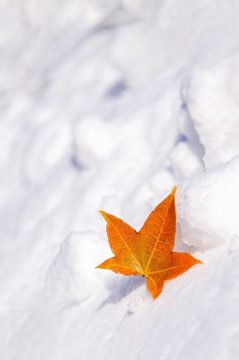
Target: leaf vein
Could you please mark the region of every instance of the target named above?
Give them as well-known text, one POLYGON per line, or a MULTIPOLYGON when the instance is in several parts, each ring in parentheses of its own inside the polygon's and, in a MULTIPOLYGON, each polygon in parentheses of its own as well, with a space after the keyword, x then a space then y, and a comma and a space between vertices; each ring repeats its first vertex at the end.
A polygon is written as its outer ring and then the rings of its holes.
POLYGON ((147 273, 147 275, 156 273, 160 273, 166 271, 176 268, 185 266, 185 264, 181 264, 183 265, 179 265, 168 268, 167 269, 159 270, 147 273))
POLYGON ((151 261, 151 260, 153 256, 153 254, 157 245, 163 229, 165 223, 168 215, 169 211, 172 201, 171 202, 168 208, 166 215, 162 224, 162 226, 156 241, 150 257, 149 257, 145 270, 146 273, 147 271, 147 270, 151 261))
POLYGON ((125 240, 116 227, 112 221, 106 216, 106 217, 110 223, 111 223, 113 227, 116 231, 122 240, 126 247, 135 259, 137 263, 143 272, 142 266, 141 265, 132 251, 125 240))

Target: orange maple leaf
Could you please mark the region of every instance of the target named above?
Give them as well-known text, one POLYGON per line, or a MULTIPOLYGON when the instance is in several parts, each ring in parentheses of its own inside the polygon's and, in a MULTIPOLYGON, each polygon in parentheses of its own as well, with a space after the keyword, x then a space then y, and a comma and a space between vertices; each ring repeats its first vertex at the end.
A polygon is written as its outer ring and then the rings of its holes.
POLYGON ((120 219, 114 216, 101 211, 100 212, 107 222, 107 232, 110 246, 115 256, 105 261, 96 268, 109 269, 117 273, 128 275, 144 275, 147 279, 147 286, 154 299, 158 297, 162 291, 164 285, 164 281, 172 279, 183 273, 197 263, 202 264, 200 260, 196 259, 188 253, 173 252, 176 230, 176 224, 175 199, 176 186, 170 195, 155 208, 148 217, 140 231, 138 232, 120 219))

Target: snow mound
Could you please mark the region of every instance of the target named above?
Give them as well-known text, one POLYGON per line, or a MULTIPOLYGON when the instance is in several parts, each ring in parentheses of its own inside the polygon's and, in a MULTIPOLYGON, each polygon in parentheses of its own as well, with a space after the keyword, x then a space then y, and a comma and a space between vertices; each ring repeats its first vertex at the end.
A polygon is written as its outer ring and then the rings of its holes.
POLYGON ((189 180, 184 182, 179 188, 176 198, 177 206, 177 213, 181 228, 183 241, 189 245, 201 248, 209 248, 218 244, 229 241, 234 237, 239 235, 238 217, 234 215, 239 213, 239 191, 238 187, 239 179, 239 157, 236 157, 225 164, 218 165, 198 175, 196 175, 189 180))
POLYGON ((239 144, 238 140, 239 132, 239 68, 238 62, 239 56, 237 52, 236 54, 216 64, 206 66, 199 66, 194 69, 190 78, 188 87, 186 91, 186 102, 188 110, 193 121, 201 143, 204 147, 205 151, 204 161, 207 168, 230 160, 235 156, 239 154, 239 144))
POLYGON ((99 238, 94 232, 84 232, 80 233, 71 233, 63 242, 58 253, 53 262, 48 272, 46 279, 47 289, 60 301, 82 301, 103 287, 104 275, 100 276, 99 272, 95 271, 95 267, 100 263, 102 258, 100 255, 103 250, 105 253, 104 245, 99 238))

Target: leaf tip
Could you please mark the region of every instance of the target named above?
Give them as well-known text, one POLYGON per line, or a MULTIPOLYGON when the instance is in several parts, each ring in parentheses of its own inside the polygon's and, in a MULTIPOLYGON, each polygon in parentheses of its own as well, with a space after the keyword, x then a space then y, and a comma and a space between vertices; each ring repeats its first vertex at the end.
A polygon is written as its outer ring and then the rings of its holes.
POLYGON ((102 263, 95 267, 95 269, 105 269, 104 264, 103 266, 104 263, 105 262, 102 263))
POLYGON ((99 213, 103 216, 106 221, 107 221, 106 214, 104 211, 100 210, 99 209, 99 213))
POLYGON ((196 263, 199 264, 204 264, 201 260, 197 259, 195 260, 197 260, 196 263))

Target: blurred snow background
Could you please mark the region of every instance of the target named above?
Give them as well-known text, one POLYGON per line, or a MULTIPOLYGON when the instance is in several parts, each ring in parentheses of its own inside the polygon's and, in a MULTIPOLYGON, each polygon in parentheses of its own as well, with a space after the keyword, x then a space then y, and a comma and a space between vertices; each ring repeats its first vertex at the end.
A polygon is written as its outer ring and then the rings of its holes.
POLYGON ((0 0, 0 247, 0 358, 4 360, 59 360, 150 359, 154 360, 201 359, 238 360, 239 352, 239 52, 239 1, 203 0, 196 2, 189 0, 6 0, 0 0), (119 276, 111 272, 95 270, 94 267, 111 255, 105 231, 105 224, 96 210, 103 209, 120 217, 137 229, 141 227, 147 215, 172 189, 174 185, 178 186, 176 202, 179 222, 176 243, 176 249, 189 252, 205 262, 166 285, 161 296, 153 302, 143 279, 119 276))

